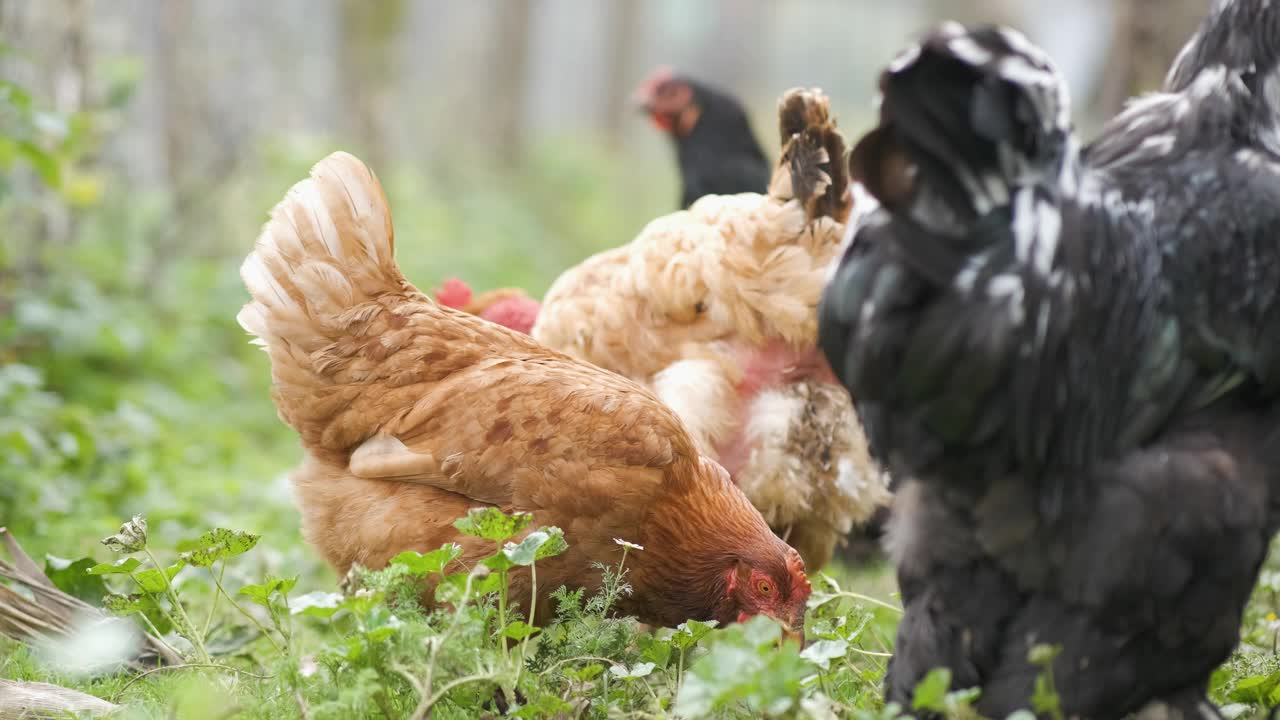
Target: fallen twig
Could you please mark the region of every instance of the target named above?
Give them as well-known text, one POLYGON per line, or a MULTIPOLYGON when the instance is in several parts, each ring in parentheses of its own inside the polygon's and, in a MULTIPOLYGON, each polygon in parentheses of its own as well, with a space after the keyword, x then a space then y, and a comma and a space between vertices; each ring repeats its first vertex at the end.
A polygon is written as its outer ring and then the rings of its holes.
POLYGON ((34 682, 22 682, 0 679, 0 720, 48 716, 59 716, 71 713, 76 714, 87 713, 98 715, 109 713, 117 709, 117 705, 88 694, 54 685, 34 682))
MULTIPOLYGON (((30 593, 29 597, 4 584, 0 584, 0 633, 18 642, 33 644, 69 638, 75 630, 78 618, 87 617, 93 620, 104 620, 109 617, 106 613, 60 590, 22 548, 6 527, 0 527, 0 538, 11 560, 0 559, 0 581, 5 581, 30 593)), ((129 663, 136 669, 155 665, 157 658, 171 665, 182 664, 182 657, 159 638, 142 630, 144 643, 142 652, 129 663)))

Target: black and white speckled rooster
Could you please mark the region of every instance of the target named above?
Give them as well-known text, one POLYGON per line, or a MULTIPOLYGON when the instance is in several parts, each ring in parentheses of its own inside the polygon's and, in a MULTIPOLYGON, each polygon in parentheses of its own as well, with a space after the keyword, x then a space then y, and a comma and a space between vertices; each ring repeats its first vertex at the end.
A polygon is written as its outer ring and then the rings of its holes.
POLYGON ((1171 69, 1164 92, 1137 99, 1086 148, 1074 137, 1063 81, 1042 52, 1012 30, 944 25, 891 64, 882 77, 881 122, 854 150, 850 167, 882 205, 863 222, 822 300, 820 338, 830 364, 855 397, 874 453, 900 482, 888 539, 906 608, 888 678, 888 699, 907 703, 914 685, 934 666, 950 668, 954 687, 982 686, 979 711, 994 718, 1028 705, 1038 671, 1027 656, 1035 644, 1061 645, 1052 673, 1067 717, 1117 718, 1145 707, 1176 717, 1219 717, 1205 695, 1210 673, 1236 646, 1241 614, 1280 516, 1280 23, 1280 5, 1264 0, 1220 1, 1171 69))

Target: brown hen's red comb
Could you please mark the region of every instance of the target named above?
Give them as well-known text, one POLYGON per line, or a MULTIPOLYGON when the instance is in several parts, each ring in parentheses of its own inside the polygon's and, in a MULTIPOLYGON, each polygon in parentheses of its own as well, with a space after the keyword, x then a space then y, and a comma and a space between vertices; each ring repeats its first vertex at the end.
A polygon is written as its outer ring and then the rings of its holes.
POLYGON ((471 302, 472 296, 472 290, 465 282, 457 278, 450 278, 445 280, 441 288, 435 292, 437 302, 447 307, 459 309, 471 302))
POLYGON ((804 564, 798 553, 794 549, 788 554, 786 562, 788 570, 795 581, 795 586, 791 594, 795 594, 798 590, 802 589, 807 593, 811 592, 812 588, 804 569, 804 564))

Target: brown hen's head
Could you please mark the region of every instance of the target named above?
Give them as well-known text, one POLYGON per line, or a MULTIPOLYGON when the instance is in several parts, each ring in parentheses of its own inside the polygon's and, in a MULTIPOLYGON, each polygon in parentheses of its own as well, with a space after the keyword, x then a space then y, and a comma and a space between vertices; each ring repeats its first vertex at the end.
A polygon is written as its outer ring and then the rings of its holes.
POLYGON ((697 87, 695 83, 677 75, 671 67, 661 66, 654 70, 632 95, 633 102, 647 113, 656 127, 670 134, 680 136, 688 135, 696 125, 702 108, 697 101, 697 87))
POLYGON ((717 619, 722 623, 730 621, 743 622, 754 616, 763 614, 779 622, 787 636, 803 642, 804 622, 807 602, 811 592, 811 587, 804 570, 804 564, 797 551, 787 546, 781 566, 776 553, 767 553, 752 559, 741 559, 726 572, 724 608, 717 619))
POLYGON ((695 481, 654 507, 645 533, 646 549, 635 556, 633 583, 636 592, 627 611, 647 622, 673 627, 686 620, 715 620, 723 625, 765 614, 780 623, 788 636, 802 641, 806 606, 811 590, 800 555, 772 532, 764 520, 719 464, 704 457, 694 463, 695 481))

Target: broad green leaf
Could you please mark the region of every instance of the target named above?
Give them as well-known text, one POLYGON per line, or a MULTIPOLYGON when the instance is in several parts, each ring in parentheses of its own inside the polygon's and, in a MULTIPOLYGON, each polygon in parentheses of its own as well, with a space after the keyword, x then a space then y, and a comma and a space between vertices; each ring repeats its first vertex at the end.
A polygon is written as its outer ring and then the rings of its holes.
POLYGON ((540 531, 546 533, 548 538, 537 547, 535 559, 540 561, 548 558, 557 556, 565 552, 568 548, 568 544, 564 537, 564 533, 561 528, 554 526, 548 526, 540 529, 540 531))
POLYGON ((362 637, 356 636, 351 636, 346 639, 339 649, 334 651, 338 656, 349 662, 355 663, 361 660, 365 654, 365 643, 362 637))
POLYGON ((104 563, 95 565, 87 570, 88 574, 97 575, 120 574, 128 574, 132 572, 142 565, 142 562, 133 557, 125 557, 115 563, 104 563))
POLYGON ((103 607, 109 612, 118 616, 126 616, 140 613, 145 614, 158 631, 163 634, 169 631, 172 627, 167 614, 162 611, 156 601, 154 596, 140 593, 131 595, 108 594, 103 599, 103 607))
POLYGON ((912 703, 912 708, 917 710, 924 709, 938 711, 946 711, 945 699, 951 683, 951 671, 945 668, 934 668, 915 687, 912 703))
POLYGON ((806 606, 808 610, 814 610, 838 598, 838 595, 831 593, 823 592, 819 590, 813 590, 806 602, 806 606))
POLYGON ((300 614, 323 618, 330 618, 341 609, 343 598, 342 594, 319 591, 315 591, 296 598, 291 604, 291 614, 300 614))
POLYGON ((651 662, 641 662, 633 665, 629 668, 623 665, 618 664, 610 667, 610 673, 616 677, 624 679, 629 679, 642 678, 651 674, 656 666, 651 662))
POLYGON ((530 533, 518 544, 507 542, 501 553, 516 566, 531 566, 535 561, 555 556, 563 552, 567 547, 562 531, 554 526, 536 530, 530 533))
MULTIPOLYGON (((438 602, 447 603, 454 603, 462 601, 468 573, 455 573, 442 579, 435 591, 435 598, 438 602)), ((498 591, 500 587, 501 579, 499 573, 490 573, 486 576, 473 578, 470 598, 474 599, 498 591)))
POLYGON ((707 717, 719 710, 742 705, 748 711, 745 715, 754 717, 783 715, 792 711, 801 691, 802 681, 813 673, 813 666, 801 658, 795 646, 789 643, 779 647, 757 644, 762 631, 750 627, 749 623, 731 625, 710 638, 707 653, 696 661, 686 674, 674 705, 675 714, 689 718, 707 717))
POLYGON ((676 649, 685 650, 695 645, 716 627, 717 621, 700 622, 691 620, 679 625, 676 632, 671 638, 671 643, 676 649))
POLYGON ((454 526, 465 534, 498 542, 504 542, 525 529, 533 521, 533 516, 526 512, 517 512, 508 516, 496 507, 472 508, 466 516, 455 521, 454 526))
POLYGON ((1234 687, 1227 697, 1232 701, 1262 703, 1268 702, 1270 695, 1280 688, 1280 671, 1266 675, 1258 675, 1242 678, 1236 681, 1234 687))
POLYGON ((103 608, 116 615, 123 616, 133 614, 142 610, 142 603, 145 599, 145 596, 138 594, 124 595, 112 593, 105 596, 103 600, 103 608))
POLYGON ((298 576, 290 578, 276 578, 268 576, 267 581, 257 585, 245 585, 236 594, 245 596, 255 603, 265 607, 270 607, 272 595, 286 596, 296 584, 298 576))
POLYGON ((73 561, 46 554, 45 574, 58 588, 79 599, 96 606, 101 604, 103 598, 108 592, 103 579, 100 575, 89 573, 89 570, 98 564, 91 558, 83 558, 73 561))
POLYGON ((462 552, 461 546, 455 543, 449 543, 440 548, 424 554, 413 551, 405 551, 392 558, 390 563, 407 567, 413 574, 423 576, 442 573, 447 566, 461 556, 462 552))
POLYGON ((147 525, 144 515, 134 515, 131 520, 123 524, 118 533, 103 539, 101 543, 114 552, 128 554, 141 551, 147 547, 147 525))
POLYGON ((820 640, 808 646, 800 653, 801 657, 813 663, 824 670, 829 669, 831 660, 844 657, 848 651, 849 644, 843 640, 820 640))
POLYGON ((198 567, 209 567, 218 561, 244 553, 253 548, 260 539, 259 535, 240 531, 217 528, 184 545, 193 548, 180 554, 179 559, 198 567))
POLYGON ((946 694, 944 702, 949 713, 953 712, 961 708, 966 708, 971 706, 973 702, 977 701, 981 695, 981 689, 976 687, 952 691, 946 694))
POLYGON ((582 681, 588 682, 598 677, 605 672, 605 666, 597 663, 590 663, 574 669, 565 669, 564 674, 568 677, 582 681))
POLYGON ((158 569, 150 569, 138 572, 133 577, 144 592, 151 593, 161 593, 165 591, 173 577, 185 567, 185 563, 180 561, 164 569, 163 573, 158 569))
POLYGON ((505 572, 516 566, 508 557, 504 552, 499 552, 481 561, 483 565, 498 573, 505 572))
POLYGON ((781 638, 782 634, 781 627, 776 621, 763 615, 756 615, 739 626, 746 640, 756 648, 775 645, 781 638))
POLYGON ((521 621, 514 621, 506 626, 501 633, 502 636, 518 641, 537 633, 540 629, 521 621))
POLYGON ((670 660, 673 650, 672 641, 661 639, 650 633, 644 633, 636 636, 636 643, 644 660, 654 663, 659 667, 666 668, 670 660))

